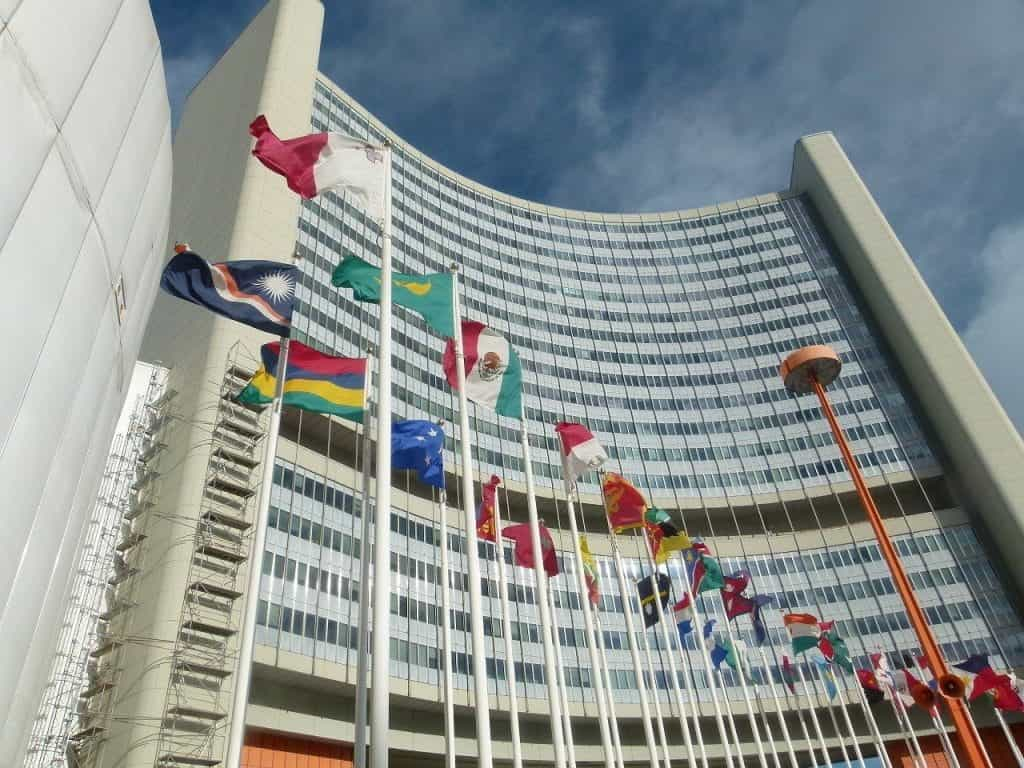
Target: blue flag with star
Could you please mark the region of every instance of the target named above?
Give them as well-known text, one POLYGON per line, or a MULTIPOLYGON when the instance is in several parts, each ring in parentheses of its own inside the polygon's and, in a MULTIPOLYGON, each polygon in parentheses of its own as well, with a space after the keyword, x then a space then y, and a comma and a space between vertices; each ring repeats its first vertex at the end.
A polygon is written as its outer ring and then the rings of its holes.
POLYGON ((440 426, 428 420, 407 420, 392 424, 392 468, 397 469, 413 469, 422 481, 435 487, 444 488, 445 483, 442 451, 444 440, 444 432, 440 426))

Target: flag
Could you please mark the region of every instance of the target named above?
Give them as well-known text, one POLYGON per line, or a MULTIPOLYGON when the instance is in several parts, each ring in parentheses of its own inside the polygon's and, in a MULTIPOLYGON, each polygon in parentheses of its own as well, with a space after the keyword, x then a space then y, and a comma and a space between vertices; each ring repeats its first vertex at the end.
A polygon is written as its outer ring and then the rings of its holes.
POLYGON ((685 533, 678 530, 667 513, 662 510, 652 507, 647 510, 644 520, 644 527, 648 540, 649 546, 656 563, 661 564, 667 562, 669 554, 674 551, 681 551, 691 547, 690 537, 685 533))
POLYGON ((799 654, 817 646, 820 635, 817 618, 809 614, 784 614, 783 619, 784 625, 790 637, 794 654, 799 654))
MULTIPOLYGON (((654 589, 651 578, 647 576, 640 579, 637 583, 637 587, 640 600, 641 612, 643 616, 645 627, 649 628, 657 624, 658 618, 658 612, 655 603, 654 589)), ((657 573, 658 599, 663 607, 667 607, 671 583, 667 574, 657 573)))
POLYGON ((595 605, 599 604, 600 598, 598 572, 596 561, 589 549, 587 540, 584 535, 579 535, 579 541, 580 553, 590 602, 595 605))
POLYGON ((685 636, 694 630, 692 625, 693 617, 693 613, 689 595, 685 595, 673 608, 674 619, 676 623, 681 643, 685 641, 685 636))
POLYGON ((582 474, 600 468, 609 458, 591 432, 584 425, 567 422, 561 422, 555 425, 555 431, 561 439, 562 453, 566 476, 565 481, 567 489, 574 485, 582 474))
MULTIPOLYGON (((911 702, 917 702, 914 698, 914 693, 921 688, 929 688, 921 680, 917 678, 909 668, 905 668, 901 670, 905 683, 899 681, 899 675, 897 675, 897 683, 896 687, 902 696, 909 696, 908 704, 911 702)), ((921 707, 931 713, 933 706, 921 707)))
POLYGON ((433 422, 424 420, 405 420, 392 424, 392 468, 397 469, 414 469, 421 481, 438 488, 444 488, 445 483, 442 452, 444 439, 443 429, 433 422))
POLYGON ((720 669, 720 665, 724 661, 734 670, 740 670, 739 654, 739 650, 735 644, 727 638, 719 642, 717 640, 710 651, 710 658, 716 670, 720 669))
MULTIPOLYGON (((491 408, 501 415, 519 418, 522 413, 522 368, 517 354, 504 337, 482 323, 464 320, 461 324, 463 342, 466 395, 469 400, 491 408)), ((456 392, 458 387, 457 358, 454 339, 449 339, 441 362, 449 384, 456 392)))
POLYGON ((173 296, 202 306, 222 316, 277 336, 288 336, 290 332, 293 302, 298 271, 295 266, 274 261, 244 260, 211 264, 185 246, 178 246, 178 251, 164 268, 160 283, 162 289, 173 296))
MULTIPOLYGON (((348 358, 328 356, 297 341, 291 341, 288 346, 287 368, 282 397, 283 404, 313 412, 333 415, 361 423, 364 415, 367 362, 366 358, 348 358)), ((280 342, 274 341, 261 346, 262 366, 235 398, 240 402, 255 405, 272 403, 275 394, 277 370, 280 352, 280 342)))
MULTIPOLYGON (((514 556, 517 565, 526 568, 533 568, 535 563, 530 528, 530 524, 524 523, 505 527, 502 531, 502 536, 515 542, 514 556)), ((546 527, 541 524, 539 529, 543 568, 549 577, 557 576, 559 572, 557 557, 552 539, 546 527)))
POLYGON ((795 679, 792 666, 789 657, 783 654, 782 659, 782 668, 781 672, 783 681, 791 693, 791 694, 795 695, 795 679))
MULTIPOLYGON (((837 665, 847 673, 852 673, 854 668, 845 642, 833 628, 823 633, 819 641, 819 648, 826 660, 837 665)), ((834 626, 834 622, 829 622, 828 627, 834 626)))
POLYGON ((606 473, 604 478, 603 489, 608 518, 615 533, 620 533, 629 529, 642 527, 647 506, 646 501, 641 493, 622 476, 614 473, 606 473))
POLYGON ((319 133, 281 141, 273 132, 265 116, 259 115, 249 126, 250 134, 257 139, 252 153, 263 165, 285 178, 290 189, 305 198, 312 198, 327 190, 342 190, 356 197, 365 211, 374 219, 381 221, 384 215, 385 158, 382 149, 363 140, 338 133, 319 133))
MULTIPOLYGON (((450 338, 455 334, 453 303, 453 276, 449 273, 438 273, 423 275, 392 273, 392 303, 419 313, 427 324, 443 337, 450 338)), ((381 269, 347 252, 332 274, 332 284, 337 287, 352 288, 355 300, 376 303, 380 301, 381 269)))
POLYGON ((754 605, 753 600, 742 594, 749 584, 750 578, 749 572, 744 569, 734 574, 723 578, 723 585, 721 589, 721 593, 727 617, 731 619, 743 614, 752 612, 754 605))
POLYGON ((484 484, 481 491, 481 503, 477 515, 477 534, 480 539, 493 542, 496 540, 494 518, 497 486, 501 483, 501 478, 493 474, 488 483, 484 484))
POLYGON ((867 700, 869 704, 877 704, 884 700, 885 695, 876 677, 870 670, 862 669, 858 669, 856 672, 860 684, 867 700))
POLYGON ((1020 696, 1013 683, 1008 675, 998 675, 1001 679, 999 685, 991 689, 993 697, 993 705, 998 709, 1005 711, 1009 711, 1020 712, 1024 711, 1024 701, 1020 696))
POLYGON ((692 591, 696 594, 721 589, 724 585, 724 578, 718 562, 707 553, 707 547, 701 544, 702 550, 697 545, 684 551, 684 558, 694 557, 694 564, 692 570, 692 591))
POLYGON ((998 675, 990 666, 988 654, 978 654, 951 666, 955 671, 966 673, 964 676, 968 682, 966 694, 967 698, 972 701, 998 685, 998 675))
POLYGON ((753 599, 754 605, 751 617, 752 625, 754 630, 756 643, 760 646, 765 644, 768 639, 768 631, 761 609, 775 602, 774 596, 766 595, 756 595, 753 599))
POLYGON ((813 659, 818 668, 823 683, 830 700, 834 700, 838 694, 838 689, 835 677, 828 660, 821 656, 814 655, 813 659))

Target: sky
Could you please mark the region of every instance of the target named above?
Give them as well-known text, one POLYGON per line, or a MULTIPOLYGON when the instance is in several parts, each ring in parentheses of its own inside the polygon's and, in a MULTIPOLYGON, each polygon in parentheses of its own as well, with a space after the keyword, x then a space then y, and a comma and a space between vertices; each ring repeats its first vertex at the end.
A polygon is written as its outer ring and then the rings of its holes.
MULTIPOLYGON (((787 188, 794 142, 802 135, 830 129, 837 137, 1016 424, 1024 431, 1024 356, 1018 330, 1024 323, 1024 208, 1024 5, 1017 0, 924 0, 840 2, 615 1, 494 3, 465 0, 327 0, 320 69, 403 138, 448 167, 503 192, 568 208, 632 212, 689 208, 787 188)), ((192 87, 260 9, 264 0, 153 0, 174 117, 192 87)))

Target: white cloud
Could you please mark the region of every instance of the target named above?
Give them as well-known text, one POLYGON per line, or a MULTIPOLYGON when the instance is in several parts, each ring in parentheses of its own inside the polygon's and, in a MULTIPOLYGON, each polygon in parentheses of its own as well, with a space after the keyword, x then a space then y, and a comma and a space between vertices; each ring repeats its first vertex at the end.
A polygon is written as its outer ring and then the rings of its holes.
POLYGON ((1024 431, 1024 346, 1021 341, 1021 330, 1024 326, 1024 226, 1024 219, 1012 225, 1001 227, 992 233, 980 255, 979 262, 983 276, 983 288, 978 312, 968 324, 963 334, 963 339, 1019 430, 1024 431))

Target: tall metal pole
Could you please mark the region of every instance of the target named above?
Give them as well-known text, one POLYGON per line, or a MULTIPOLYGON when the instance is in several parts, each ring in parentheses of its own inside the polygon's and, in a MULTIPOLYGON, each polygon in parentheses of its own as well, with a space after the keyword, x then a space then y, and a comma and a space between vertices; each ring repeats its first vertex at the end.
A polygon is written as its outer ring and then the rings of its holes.
MULTIPOLYGON (((815 392, 856 489, 863 508, 931 670, 938 681, 940 692, 954 678, 950 673, 892 543, 885 529, 880 514, 860 471, 829 401, 824 387, 838 376, 842 364, 836 353, 828 346, 812 346, 795 351, 781 364, 780 373, 788 390, 801 394, 815 392)), ((990 764, 979 736, 971 724, 967 710, 961 697, 948 698, 948 704, 969 768, 988 768, 990 764)))
MULTIPOLYGON (((489 698, 485 663, 487 650, 484 642, 481 585, 471 448, 468 401, 466 390, 465 354, 461 324, 457 267, 453 265, 453 305, 457 380, 459 403, 459 436, 462 471, 462 495, 468 567, 474 707, 479 768, 491 768, 493 763, 489 708, 489 698)), ((538 544, 535 553, 541 552, 538 544)))
POLYGON ((379 343, 378 358, 379 362, 376 433, 374 555, 373 571, 372 686, 370 708, 370 748, 372 768, 387 768, 389 756, 389 719, 390 568, 391 460, 391 388, 392 374, 391 355, 392 295, 391 226, 391 182, 392 148, 386 145, 383 231, 382 235, 379 343))
POLYGON ((369 452, 371 444, 370 433, 372 422, 369 395, 372 379, 372 358, 368 353, 364 400, 365 407, 362 440, 362 467, 361 480, 362 486, 359 602, 357 636, 357 669, 355 713, 354 768, 366 768, 367 754, 367 716, 369 656, 367 652, 369 645, 369 619, 371 607, 370 574, 371 562, 369 541, 371 536, 370 515, 370 459, 369 452))
POLYGON ((539 609, 546 684, 549 708, 549 718, 555 768, 566 768, 566 754, 561 722, 561 706, 557 683, 557 674, 553 642, 550 633, 553 627, 552 614, 547 596, 548 589, 547 578, 542 563, 539 527, 534 478, 529 448, 528 427, 524 404, 520 414, 521 447, 527 492, 528 512, 532 549, 534 553, 534 572, 537 590, 537 604, 539 609))
POLYGON ((790 762, 791 768, 799 768, 788 728, 785 719, 785 713, 771 674, 771 669, 765 652, 763 647, 759 647, 758 650, 765 669, 767 685, 772 696, 777 713, 790 762))
POLYGON ((453 696, 454 686, 451 659, 451 620, 450 575, 448 538, 446 490, 441 489, 440 494, 441 577, 442 597, 442 665, 444 693, 445 751, 445 768, 456 768, 455 741, 454 708, 453 696))
POLYGON ((233 696, 227 754, 225 764, 231 768, 240 768, 244 740, 246 711, 251 683, 252 666, 254 653, 257 610, 262 572, 260 564, 266 546, 267 526, 277 442, 279 434, 284 386, 287 373, 288 351, 288 337, 281 337, 275 381, 275 394, 271 406, 266 446, 264 454, 258 506, 254 519, 255 528, 247 581, 245 606, 239 642, 239 652, 233 696))
POLYGON ((556 681, 561 703, 562 721, 566 749, 567 765, 571 768, 577 768, 574 739, 565 675, 565 661, 562 652, 557 615, 554 604, 553 593, 549 590, 550 607, 553 620, 552 624, 553 644, 556 660, 556 681))
POLYGON ((522 768, 522 746, 520 742, 520 728, 513 651, 510 610, 505 573, 505 568, 500 509, 499 494, 495 488, 494 501, 494 528, 499 596, 502 620, 502 630, 506 663, 506 679, 508 688, 510 729, 513 757, 512 768, 522 768))

